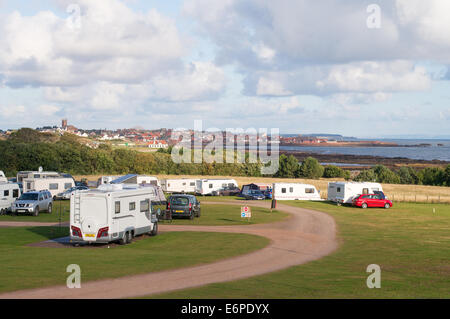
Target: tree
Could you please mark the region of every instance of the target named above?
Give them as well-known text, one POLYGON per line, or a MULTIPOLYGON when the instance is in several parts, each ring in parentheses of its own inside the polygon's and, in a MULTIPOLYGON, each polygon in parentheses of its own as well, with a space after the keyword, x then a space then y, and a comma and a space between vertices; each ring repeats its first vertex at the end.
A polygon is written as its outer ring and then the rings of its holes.
POLYGON ((349 176, 349 172, 344 170, 341 168, 334 165, 327 165, 324 170, 323 177, 328 178, 341 178, 349 176))
POLYGON ((392 171, 390 169, 383 165, 378 165, 373 168, 373 169, 376 176, 376 181, 380 183, 396 184, 400 184, 400 179, 398 175, 397 175, 392 171))
POLYGON ((307 157, 303 162, 300 167, 299 172, 299 176, 302 177, 314 179, 317 179, 323 176, 324 172, 324 168, 317 160, 317 159, 311 157, 307 157))
POLYGON ((291 178, 295 178, 297 176, 299 168, 299 164, 296 158, 292 155, 291 154, 288 158, 286 155, 282 154, 279 158, 279 167, 278 172, 274 175, 277 177, 291 178))
POLYGON ((420 184, 420 179, 417 173, 413 168, 409 167, 402 167, 398 170, 397 175, 399 176, 401 185, 402 184, 420 184))
POLYGON ((369 170, 364 170, 359 173, 354 180, 360 182, 375 182, 377 178, 373 170, 371 169, 369 170))
POLYGON ((436 167, 428 167, 418 172, 421 177, 422 183, 425 185, 433 185, 438 186, 443 185, 446 181, 445 172, 442 168, 436 167))

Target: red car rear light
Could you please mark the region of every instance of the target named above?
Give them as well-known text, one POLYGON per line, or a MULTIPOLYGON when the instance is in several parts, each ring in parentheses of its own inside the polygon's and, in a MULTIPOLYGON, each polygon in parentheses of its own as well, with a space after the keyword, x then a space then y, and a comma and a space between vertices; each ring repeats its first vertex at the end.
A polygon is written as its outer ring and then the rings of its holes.
POLYGON ((189 211, 193 210, 192 209, 192 203, 189 203, 189 211))
POLYGON ((167 204, 167 209, 170 209, 170 205, 171 206, 169 201, 167 204))
POLYGON ((105 227, 103 228, 102 228, 98 231, 97 238, 106 237, 108 236, 109 227, 105 227))
POLYGON ((73 226, 71 226, 72 234, 74 236, 82 238, 82 236, 81 229, 77 227, 73 226))

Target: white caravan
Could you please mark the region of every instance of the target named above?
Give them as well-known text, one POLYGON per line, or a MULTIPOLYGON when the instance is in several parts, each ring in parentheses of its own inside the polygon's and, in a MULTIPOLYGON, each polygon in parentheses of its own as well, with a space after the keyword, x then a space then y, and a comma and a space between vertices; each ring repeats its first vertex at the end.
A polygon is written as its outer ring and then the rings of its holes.
POLYGON ((121 176, 103 176, 99 178, 97 182, 97 187, 104 184, 108 184, 114 180, 120 177, 121 176))
POLYGON ((195 193, 201 195, 217 195, 219 191, 225 188, 226 187, 238 187, 238 186, 237 182, 233 179, 201 179, 196 181, 196 184, 195 193))
POLYGON ((47 177, 45 178, 29 178, 23 180, 23 193, 31 191, 36 191, 49 190, 53 198, 54 198, 60 193, 75 186, 74 178, 62 177, 47 177))
POLYGON ((122 176, 110 182, 112 184, 131 184, 135 185, 136 184, 161 186, 161 185, 157 177, 153 176, 143 175, 131 174, 127 174, 129 175, 122 176))
POLYGON ((0 183, 7 183, 8 181, 3 171, 0 171, 0 183))
POLYGON ((377 183, 367 182, 329 182, 328 185, 328 200, 335 202, 339 204, 351 204, 353 199, 357 195, 368 194, 372 194, 378 191, 382 192, 383 190, 381 184, 377 183))
POLYGON ((195 193, 197 179, 167 179, 161 181, 161 186, 163 191, 169 193, 195 193))
POLYGON ((295 183, 273 183, 273 191, 272 198, 275 200, 313 200, 317 201, 321 200, 320 194, 316 187, 312 185, 307 184, 295 183))
POLYGON ((11 206, 15 201, 16 199, 20 197, 21 193, 19 185, 15 183, 0 183, 0 215, 4 214, 5 213, 10 210, 11 206))
POLYGON ((152 206, 155 203, 160 203, 166 200, 159 187, 150 185, 146 186, 126 184, 105 184, 96 189, 86 191, 82 191, 72 194, 70 205, 70 221, 71 239, 72 243, 107 243, 116 241, 122 244, 126 244, 132 241, 133 237, 144 234, 156 235, 158 226, 156 213, 152 206))
POLYGON ((57 177, 61 176, 60 175, 60 173, 56 172, 45 172, 41 170, 37 171, 21 171, 17 173, 17 181, 18 183, 22 183, 24 179, 37 178, 57 177))

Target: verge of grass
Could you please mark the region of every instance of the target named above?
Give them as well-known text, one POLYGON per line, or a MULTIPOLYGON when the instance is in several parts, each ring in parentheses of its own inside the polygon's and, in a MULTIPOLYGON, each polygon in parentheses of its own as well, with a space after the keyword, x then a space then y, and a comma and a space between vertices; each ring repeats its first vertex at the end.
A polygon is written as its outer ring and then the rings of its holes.
POLYGON ((0 222, 3 221, 31 222, 53 222, 58 223, 61 217, 61 222, 65 222, 69 221, 70 215, 70 200, 64 201, 55 201, 53 204, 53 210, 52 215, 44 211, 40 212, 38 216, 27 215, 23 214, 13 215, 9 214, 0 216, 0 222))
POLYGON ((68 229, 55 227, 21 227, 19 228, 0 228, 0 292, 4 292, 32 288, 55 285, 64 285, 67 278, 66 267, 71 264, 77 264, 81 267, 82 283, 87 281, 146 273, 178 268, 214 262, 218 260, 248 253, 263 248, 269 244, 269 240, 263 237, 244 234, 193 232, 184 232, 164 233, 154 237, 142 239, 125 246, 100 247, 96 248, 84 247, 75 248, 71 247, 49 248, 25 246, 28 244, 68 235, 68 229))
POLYGON ((232 225, 246 225, 266 223, 270 223, 280 221, 289 216, 287 213, 281 212, 276 210, 270 211, 269 209, 256 207, 251 207, 252 216, 249 220, 245 218, 241 218, 241 206, 229 205, 222 205, 218 204, 210 205, 206 202, 201 204, 201 214, 200 218, 195 218, 194 220, 184 219, 173 219, 173 221, 163 221, 162 223, 170 225, 170 224, 177 225, 203 225, 207 226, 232 225))
POLYGON ((201 288, 182 290, 176 292, 152 296, 150 298, 279 298, 287 299, 292 298, 450 298, 450 205, 438 204, 397 203, 392 209, 362 209, 350 207, 340 207, 324 202, 283 202, 283 204, 323 211, 334 217, 337 223, 340 246, 336 252, 319 260, 273 273, 232 282, 208 285, 201 288), (369 274, 366 270, 369 264, 378 264, 381 268, 381 289, 367 289, 366 281, 369 274))

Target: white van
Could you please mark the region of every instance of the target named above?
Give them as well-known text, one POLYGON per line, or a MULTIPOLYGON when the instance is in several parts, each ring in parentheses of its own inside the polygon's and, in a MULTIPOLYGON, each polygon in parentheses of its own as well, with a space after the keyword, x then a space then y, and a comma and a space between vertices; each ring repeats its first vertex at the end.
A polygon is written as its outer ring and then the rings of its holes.
POLYGON ((4 214, 11 209, 11 205, 16 201, 16 199, 20 197, 21 193, 20 186, 16 183, 0 183, 0 215, 4 214))
POLYGON ((238 185, 237 182, 233 179, 201 179, 196 181, 196 184, 195 193, 199 195, 217 195, 219 191, 225 188, 225 187, 229 187, 231 188, 236 187, 237 189, 238 185))
POLYGON ((367 194, 373 194, 376 192, 382 192, 383 190, 381 184, 377 183, 367 182, 329 182, 328 185, 328 196, 327 194, 328 201, 336 202, 338 204, 352 204, 352 199, 358 195, 367 194))
POLYGON ((197 179, 166 179, 161 181, 161 186, 163 191, 169 193, 195 193, 197 179))
POLYGON ((74 182, 73 178, 59 177, 48 177, 44 178, 28 178, 23 180, 23 194, 30 191, 34 191, 49 190, 54 199, 60 193, 75 186, 75 182, 74 182))
POLYGON ((152 207, 153 202, 160 202, 165 201, 164 195, 159 191, 157 186, 146 186, 126 184, 105 184, 94 190, 82 191, 72 194, 70 205, 70 221, 71 239, 72 243, 102 243, 117 242, 124 244, 131 242, 133 237, 144 234, 156 235, 158 230, 158 222, 156 213, 152 207))
POLYGON ((7 183, 8 181, 3 171, 0 171, 0 183, 7 183))
POLYGON ((273 183, 273 192, 272 196, 274 200, 314 200, 316 201, 321 200, 320 194, 315 186, 307 184, 295 183, 273 183))

